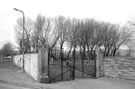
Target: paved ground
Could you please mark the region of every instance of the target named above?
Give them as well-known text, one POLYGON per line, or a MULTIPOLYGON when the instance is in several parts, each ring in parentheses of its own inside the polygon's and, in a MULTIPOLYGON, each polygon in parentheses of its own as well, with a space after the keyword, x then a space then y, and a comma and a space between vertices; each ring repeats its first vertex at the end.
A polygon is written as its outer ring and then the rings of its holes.
POLYGON ((11 61, 0 61, 0 89, 135 89, 135 81, 125 80, 119 79, 107 78, 91 79, 77 79, 73 81, 69 81, 59 82, 51 84, 42 84, 38 83, 34 80, 28 75, 25 73, 21 71, 21 69, 14 65, 13 65, 11 61))
POLYGON ((16 66, 12 63, 12 60, 6 59, 4 60, 0 60, 0 89, 25 89, 29 88, 27 84, 31 83, 35 83, 35 82, 30 76, 23 72, 22 72, 20 68, 16 66), (4 86, 5 84, 6 86, 5 87, 7 88, 4 88, 4 86))
POLYGON ((59 83, 57 84, 62 86, 69 87, 66 89, 135 89, 135 81, 123 80, 119 79, 115 79, 109 78, 111 79, 105 78, 102 78, 98 79, 81 79, 83 80, 78 79, 74 81, 68 82, 59 83))

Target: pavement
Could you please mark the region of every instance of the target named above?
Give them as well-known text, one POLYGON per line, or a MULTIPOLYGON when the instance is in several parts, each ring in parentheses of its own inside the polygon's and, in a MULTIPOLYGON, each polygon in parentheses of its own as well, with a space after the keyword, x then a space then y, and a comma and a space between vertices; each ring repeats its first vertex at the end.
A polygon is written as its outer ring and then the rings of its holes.
POLYGON ((26 88, 30 89, 33 89, 30 84, 35 83, 36 83, 36 82, 32 77, 21 70, 22 69, 13 64, 12 60, 10 59, 2 59, 4 60, 0 60, 0 89, 7 89, 2 87, 4 87, 4 86, 1 85, 6 85, 5 87, 7 87, 7 88, 8 89, 8 86, 10 86, 10 87, 9 89, 28 89, 26 88))
POLYGON ((135 81, 124 80, 122 79, 111 78, 107 78, 103 77, 105 78, 93 79, 77 79, 74 81, 59 83, 57 84, 62 86, 69 87, 65 89, 135 89, 135 81))
POLYGON ((13 64, 11 60, 7 60, 1 61, 0 59, 0 89, 135 89, 135 81, 119 79, 115 78, 107 78, 103 77, 103 78, 94 79, 88 78, 90 79, 77 79, 70 81, 63 81, 50 84, 39 83, 34 80, 31 76, 26 73, 20 70, 22 69, 18 67, 13 64))

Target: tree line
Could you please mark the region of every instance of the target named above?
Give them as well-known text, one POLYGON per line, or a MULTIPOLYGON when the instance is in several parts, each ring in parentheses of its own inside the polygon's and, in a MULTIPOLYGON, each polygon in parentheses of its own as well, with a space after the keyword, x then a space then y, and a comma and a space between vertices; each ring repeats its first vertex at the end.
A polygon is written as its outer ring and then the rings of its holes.
POLYGON ((51 18, 40 15, 38 15, 35 20, 33 20, 29 18, 25 18, 25 19, 24 40, 23 39, 23 21, 21 18, 17 19, 17 23, 15 27, 16 36, 16 40, 18 44, 18 49, 21 54, 22 52, 22 50, 24 46, 24 51, 25 53, 34 52, 38 52, 38 49, 41 48, 45 48, 52 49, 58 47, 59 47, 60 50, 63 50, 65 44, 67 46, 69 50, 68 55, 71 51, 72 50, 79 49, 81 54, 85 56, 86 56, 86 52, 89 59, 92 57, 92 50, 93 52, 95 46, 97 45, 101 48, 104 55, 105 56, 115 56, 119 48, 126 42, 133 37, 134 30, 127 26, 122 27, 116 24, 113 24, 101 21, 98 21, 94 19, 88 19, 90 18, 83 19, 71 18, 67 18, 63 16, 58 16, 54 18, 51 18))
POLYGON ((2 47, 0 50, 0 58, 2 56, 3 57, 7 57, 13 55, 17 54, 16 53, 15 48, 11 42, 6 42, 2 47))

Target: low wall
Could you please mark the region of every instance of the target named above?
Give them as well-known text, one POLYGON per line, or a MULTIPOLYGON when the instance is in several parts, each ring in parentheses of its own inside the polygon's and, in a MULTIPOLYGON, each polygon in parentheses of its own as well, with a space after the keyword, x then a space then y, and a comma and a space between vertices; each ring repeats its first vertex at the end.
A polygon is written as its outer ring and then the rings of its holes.
POLYGON ((131 58, 133 59, 129 58, 124 58, 120 57, 122 58, 114 57, 116 58, 105 58, 104 61, 104 76, 106 76, 116 78, 128 79, 135 80, 135 59, 131 58))
MULTIPOLYGON (((24 69, 26 72, 27 73, 32 76, 35 80, 38 80, 38 54, 25 54, 24 57, 24 69)), ((20 67, 22 67, 22 55, 17 55, 13 57, 13 62, 20 67)))

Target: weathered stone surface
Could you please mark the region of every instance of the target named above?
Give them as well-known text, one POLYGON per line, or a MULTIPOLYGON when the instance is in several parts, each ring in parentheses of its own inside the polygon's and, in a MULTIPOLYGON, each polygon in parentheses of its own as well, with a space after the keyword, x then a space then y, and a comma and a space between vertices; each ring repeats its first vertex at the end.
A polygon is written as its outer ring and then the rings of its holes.
POLYGON ((104 61, 104 75, 108 77, 120 78, 124 79, 128 79, 135 80, 135 59, 132 58, 132 61, 131 58, 105 58, 104 61))
POLYGON ((40 81, 38 82, 43 83, 49 83, 49 77, 47 76, 41 76, 40 79, 40 81))

